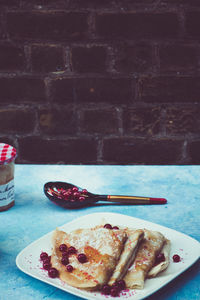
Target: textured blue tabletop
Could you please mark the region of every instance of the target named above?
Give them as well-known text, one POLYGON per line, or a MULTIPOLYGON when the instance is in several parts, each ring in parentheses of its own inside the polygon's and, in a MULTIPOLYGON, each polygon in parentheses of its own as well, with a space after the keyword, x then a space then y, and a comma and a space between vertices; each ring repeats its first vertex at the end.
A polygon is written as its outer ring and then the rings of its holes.
MULTIPOLYGON (((96 212, 113 212, 144 219, 180 231, 200 241, 200 166, 80 166, 46 165, 16 165, 15 178, 15 206, 4 212, 0 212, 0 300, 54 299, 65 299, 74 300, 79 298, 33 278, 25 274, 16 267, 15 260, 18 253, 32 242, 57 227, 84 215, 96 212), (107 206, 91 207, 75 210, 65 210, 48 201, 43 192, 43 185, 48 181, 63 181, 70 182, 87 189, 91 192, 101 194, 114 194, 135 195, 167 198, 168 203, 164 205, 128 206, 107 206)), ((170 283, 154 294, 146 299, 151 300, 176 300, 195 300, 200 299, 200 265, 199 261, 170 283)))

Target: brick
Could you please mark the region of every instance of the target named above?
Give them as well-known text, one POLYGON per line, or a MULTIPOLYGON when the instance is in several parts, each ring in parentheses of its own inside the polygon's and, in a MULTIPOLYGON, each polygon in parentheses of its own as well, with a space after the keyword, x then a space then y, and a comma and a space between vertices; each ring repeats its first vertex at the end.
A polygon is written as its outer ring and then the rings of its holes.
POLYGON ((71 164, 69 163, 78 164, 83 163, 87 164, 88 163, 92 163, 96 162, 96 154, 97 150, 96 149, 97 145, 95 140, 91 139, 69 139, 65 140, 59 139, 46 139, 39 137, 33 137, 19 138, 19 143, 20 159, 29 163, 66 163, 71 164))
POLYGON ((162 120, 161 108, 159 107, 137 107, 133 108, 126 108, 123 112, 123 121, 124 133, 139 135, 152 135, 159 134, 161 126, 162 120))
POLYGON ((153 65, 152 56, 152 51, 151 46, 144 44, 128 45, 124 43, 119 46, 115 48, 114 54, 115 58, 115 62, 114 66, 117 71, 120 72, 124 72, 128 73, 133 72, 143 72, 151 70, 153 65))
POLYGON ((102 14, 98 14, 96 18, 96 32, 98 36, 108 38, 129 38, 133 39, 144 38, 158 38, 177 37, 179 24, 178 23, 177 15, 173 13, 118 13, 106 13, 102 14))
POLYGON ((21 70, 21 71, 25 69, 25 65, 26 61, 25 56, 24 49, 21 47, 9 44, 0 44, 0 70, 3 71, 10 71, 21 70))
POLYGON ((6 0, 0 0, 0 6, 10 7, 14 6, 15 7, 19 7, 20 5, 20 0, 8 0, 10 1, 6 0))
POLYGON ((106 70, 106 50, 104 47, 98 46, 92 46, 90 47, 73 47, 72 50, 72 66, 74 71, 77 72, 81 73, 94 72, 102 72, 106 70))
POLYGON ((155 4, 156 0, 133 0, 135 1, 129 0, 121 0, 120 2, 122 6, 129 6, 130 4, 130 8, 133 4, 133 7, 136 3, 138 5, 139 3, 139 5, 143 4, 141 5, 146 4, 144 5, 149 4, 155 4))
POLYGON ((196 47, 187 45, 173 44, 175 45, 164 45, 160 47, 160 66, 162 71, 171 71, 175 72, 185 70, 185 71, 194 70, 197 68, 197 61, 198 63, 197 56, 197 51, 196 47))
POLYGON ((197 5, 198 8, 199 6, 199 0, 189 0, 191 1, 185 0, 161 0, 160 3, 161 5, 166 4, 164 5, 170 4, 174 4, 183 5, 192 6, 197 5))
POLYGON ((42 79, 34 78, 14 77, 16 78, 0 78, 0 103, 12 103, 37 102, 44 102, 45 100, 45 87, 44 82, 42 79))
POLYGON ((103 158, 106 163, 113 164, 166 164, 178 164, 181 155, 182 143, 181 141, 173 140, 166 139, 154 140, 123 138, 113 138, 104 140, 103 151, 103 158))
POLYGON ((0 39, 3 39, 5 36, 3 27, 2 22, 3 24, 2 20, 2 17, 0 13, 0 39))
POLYGON ((175 103, 179 103, 183 102, 190 103, 200 102, 200 81, 198 77, 155 77, 149 78, 151 77, 147 77, 140 80, 139 87, 139 93, 142 101, 153 103, 156 102, 162 103, 164 102, 175 103))
POLYGON ((81 120, 81 132, 85 133, 94 134, 103 134, 101 135, 118 133, 119 129, 118 128, 118 122, 117 113, 115 110, 111 109, 91 109, 89 110, 85 110, 83 114, 83 116, 81 120))
POLYGON ((0 109, 0 121, 1 119, 0 126, 0 132, 3 133, 9 133, 7 134, 16 133, 18 134, 23 133, 28 133, 32 132, 35 126, 35 120, 36 122, 35 114, 31 110, 23 109, 0 109))
POLYGON ((127 78, 82 78, 76 80, 76 87, 77 101, 80 103, 101 103, 120 104, 124 104, 131 103, 132 99, 132 80, 127 78))
POLYGON ((51 108, 53 109, 47 108, 49 109, 40 109, 39 112, 39 121, 40 129, 41 133, 52 135, 67 134, 76 134, 77 127, 76 124, 76 115, 73 110, 74 109, 66 108, 51 108))
POLYGON ((132 85, 133 83, 131 79, 123 78, 85 78, 73 79, 65 78, 61 79, 52 80, 51 87, 52 98, 55 103, 64 104, 71 103, 75 101, 74 96, 74 90, 75 88, 76 100, 79 103, 112 103, 119 103, 124 104, 132 102, 132 85))
POLYGON ((0 135, 0 143, 5 143, 10 145, 16 148, 16 151, 17 149, 18 151, 17 146, 15 142, 14 138, 6 136, 0 135))
POLYGON ((190 156, 191 160, 190 161, 191 164, 198 164, 199 166, 200 162, 200 142, 198 139, 197 141, 193 141, 188 144, 188 152, 190 156))
POLYGON ((74 40, 82 38, 85 34, 87 30, 87 18, 88 14, 83 12, 75 12, 41 11, 43 12, 37 11, 32 12, 26 11, 28 12, 9 12, 7 15, 7 29, 9 34, 11 38, 20 39, 26 39, 28 40, 33 39, 50 40, 61 41, 69 39, 73 39, 74 40))
POLYGON ((148 9, 148 8, 152 9, 151 8, 155 9, 155 7, 157 8, 162 0, 159 1, 159 3, 155 0, 123 0, 119 0, 119 5, 121 10, 128 11, 135 10, 133 9, 138 9, 138 8, 144 11, 148 9))
POLYGON ((83 0, 85 1, 79 0, 69 0, 69 8, 74 9, 78 9, 82 8, 87 9, 98 9, 102 8, 106 9, 110 8, 114 9, 119 6, 118 2, 120 1, 116 0, 112 1, 102 0, 83 0))
POLYGON ((185 22, 186 32, 189 37, 194 37, 199 39, 200 35, 200 12, 198 11, 191 11, 186 13, 186 18, 185 22))
POLYGON ((21 0, 21 6, 27 8, 43 9, 44 8, 64 8, 68 6, 68 1, 64 0, 32 0, 26 1, 28 0, 21 0))
POLYGON ((32 60, 32 70, 38 72, 55 72, 60 71, 65 69, 64 56, 62 47, 57 46, 53 46, 34 45, 32 48, 31 56, 32 60))
POLYGON ((67 79, 63 78, 65 79, 57 79, 52 81, 51 84, 51 88, 52 98, 54 102, 54 103, 65 104, 74 102, 74 80, 72 79, 67 79))
MULTIPOLYGON (((185 4, 189 6, 197 6, 198 9, 199 7, 199 0, 192 0, 188 1, 186 0, 182 0, 184 4, 185 4)), ((178 3, 178 0, 177 1, 178 3)))
POLYGON ((199 118, 200 112, 200 108, 196 105, 197 106, 194 105, 190 106, 183 106, 185 107, 178 106, 168 107, 166 110, 166 130, 167 134, 172 135, 178 135, 195 134, 199 134, 200 130, 200 122, 199 118))

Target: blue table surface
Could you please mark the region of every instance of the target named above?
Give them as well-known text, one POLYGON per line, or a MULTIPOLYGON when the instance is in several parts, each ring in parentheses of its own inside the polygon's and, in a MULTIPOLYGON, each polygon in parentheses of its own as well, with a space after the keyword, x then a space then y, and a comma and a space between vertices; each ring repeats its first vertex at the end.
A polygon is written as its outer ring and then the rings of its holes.
MULTIPOLYGON (((65 299, 74 300, 79 298, 31 277, 25 274, 16 267, 15 261, 17 254, 29 244, 57 227, 84 215, 96 212, 114 212, 147 220, 182 232, 200 241, 200 166, 123 166, 47 165, 16 165, 15 174, 15 206, 4 212, 0 212, 0 300, 55 299, 65 299), (48 181, 64 181, 73 183, 94 193, 103 194, 113 194, 136 195, 154 197, 163 197, 168 199, 168 203, 164 205, 128 206, 107 206, 91 207, 75 210, 65 210, 55 205, 46 198, 43 192, 43 186, 48 181)), ((146 299, 151 300, 179 300, 195 300, 200 299, 200 262, 198 261, 187 270, 174 280, 154 294, 146 299)))

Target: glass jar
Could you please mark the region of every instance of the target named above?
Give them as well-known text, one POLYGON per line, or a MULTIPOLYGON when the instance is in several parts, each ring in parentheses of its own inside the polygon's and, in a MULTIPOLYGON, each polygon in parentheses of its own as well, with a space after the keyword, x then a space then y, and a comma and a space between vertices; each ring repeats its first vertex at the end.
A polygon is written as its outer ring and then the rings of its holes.
POLYGON ((2 143, 0 143, 0 211, 4 211, 10 208, 14 205, 14 172, 16 153, 16 149, 10 145, 2 143))

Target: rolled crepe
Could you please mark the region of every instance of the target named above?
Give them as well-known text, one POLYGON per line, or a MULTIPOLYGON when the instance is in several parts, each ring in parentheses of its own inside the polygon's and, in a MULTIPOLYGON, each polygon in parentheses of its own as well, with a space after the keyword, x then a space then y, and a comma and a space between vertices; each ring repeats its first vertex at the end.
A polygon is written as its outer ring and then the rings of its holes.
POLYGON ((159 273, 163 271, 168 267, 170 260, 170 252, 171 244, 169 240, 167 239, 166 239, 162 249, 160 253, 164 255, 164 261, 163 261, 156 265, 152 267, 152 268, 149 272, 147 276, 149 278, 156 277, 159 273))
POLYGON ((156 256, 161 250, 163 246, 165 240, 164 236, 160 233, 155 231, 150 231, 145 229, 144 231, 145 233, 144 238, 141 244, 140 245, 134 261, 132 265, 129 268, 124 278, 126 285, 126 287, 130 288, 141 289, 144 287, 144 282, 146 278, 148 273, 153 266, 155 261, 156 256))
POLYGON ((139 229, 137 230, 127 230, 128 239, 126 241, 118 263, 108 283, 110 285, 111 285, 117 280, 118 280, 122 279, 126 272, 128 268, 133 261, 137 252, 137 250, 141 241, 142 241, 144 234, 143 230, 139 229))

